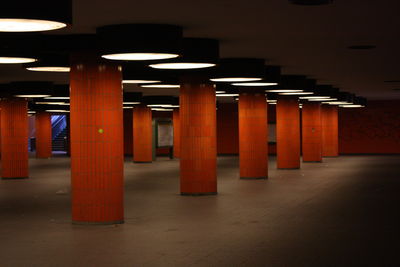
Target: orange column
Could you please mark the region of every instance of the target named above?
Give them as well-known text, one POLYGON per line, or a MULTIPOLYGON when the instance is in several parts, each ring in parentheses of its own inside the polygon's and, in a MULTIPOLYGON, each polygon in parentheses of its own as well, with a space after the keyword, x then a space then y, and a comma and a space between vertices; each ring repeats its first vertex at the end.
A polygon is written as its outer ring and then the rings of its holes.
POLYGON ((215 89, 213 85, 194 78, 187 78, 182 81, 180 91, 180 111, 181 133, 180 170, 180 186, 182 195, 204 195, 217 194, 216 155, 216 104, 215 89))
POLYGON ((283 97, 279 97, 276 108, 276 121, 277 127, 276 131, 277 137, 277 167, 280 169, 296 169, 300 168, 300 123, 299 104, 297 98, 283 97))
POLYGON ((152 162, 152 127, 152 114, 151 109, 145 105, 139 105, 134 108, 133 117, 133 161, 136 163, 148 163, 152 162))
POLYGON ((179 158, 180 156, 180 120, 179 109, 174 109, 173 114, 173 131, 174 135, 173 146, 173 155, 175 158, 179 158))
POLYGON ((239 154, 240 176, 241 179, 266 179, 268 175, 268 137, 267 106, 264 90, 245 89, 240 91, 239 102, 239 154))
POLYGON ((133 109, 124 109, 123 113, 124 131, 124 155, 133 155, 133 109))
POLYGON ((35 116, 36 141, 36 157, 39 158, 50 158, 52 155, 52 131, 51 118, 51 114, 47 112, 38 112, 35 116))
POLYGON ((322 137, 321 114, 321 107, 320 103, 316 102, 307 102, 303 104, 302 113, 302 154, 304 162, 322 162, 322 137))
POLYGON ((72 193, 72 219, 74 223, 109 224, 122 223, 124 218, 123 201, 123 125, 121 72, 119 66, 113 63, 103 61, 98 57, 89 53, 76 53, 71 56, 70 88, 70 115, 72 193))
POLYGON ((338 107, 335 105, 322 105, 322 157, 335 157, 339 155, 338 142, 338 107))
POLYGON ((1 100, 1 171, 2 179, 19 179, 28 178, 29 174, 28 159, 28 125, 27 106, 27 102, 25 99, 17 98, 11 98, 1 100))

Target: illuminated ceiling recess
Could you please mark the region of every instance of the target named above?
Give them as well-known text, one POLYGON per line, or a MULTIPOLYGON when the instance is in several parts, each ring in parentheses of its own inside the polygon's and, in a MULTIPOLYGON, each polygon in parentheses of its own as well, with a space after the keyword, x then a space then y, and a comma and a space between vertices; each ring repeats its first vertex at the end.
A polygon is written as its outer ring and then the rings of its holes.
POLYGON ((145 96, 143 97, 143 101, 147 106, 152 108, 152 110, 161 111, 173 111, 173 108, 175 108, 179 107, 179 99, 180 98, 171 96, 165 95, 158 95, 154 96, 145 96))
POLYGON ((7 1, 1 5, 0 14, 0 32, 35 32, 55 30, 60 29, 72 24, 72 0, 62 0, 52 1, 44 0, 28 1, 15 0, 11 1, 7 1))
POLYGON ((13 96, 17 97, 26 98, 41 98, 51 96, 53 92, 53 84, 52 82, 42 81, 17 81, 19 82, 14 82, 10 83, 10 92, 11 92, 13 96))
POLYGON ((299 92, 280 92, 279 95, 299 96, 310 95, 314 95, 314 92, 316 88, 316 80, 312 79, 305 79, 305 77, 303 76, 295 76, 296 79, 292 81, 295 83, 287 85, 290 87, 300 88, 303 91, 299 92))
POLYGON ((278 66, 266 66, 265 69, 265 76, 262 80, 253 82, 232 83, 233 86, 252 87, 265 87, 274 86, 278 85, 280 79, 281 73, 281 68, 278 66))
POLYGON ((53 54, 53 55, 40 56, 38 60, 38 61, 32 63, 26 64, 24 64, 24 66, 27 70, 41 72, 55 72, 68 73, 70 70, 69 61, 67 57, 62 56, 53 54))
POLYGON ((123 95, 123 106, 130 106, 140 104, 142 101, 142 93, 140 92, 124 92, 123 95))
POLYGON ((151 84, 160 83, 163 75, 160 70, 153 69, 145 65, 140 62, 135 62, 129 61, 131 62, 124 62, 122 65, 122 73, 123 79, 122 84, 151 84))
POLYGON ((37 51, 39 51, 41 43, 39 37, 31 34, 4 33, 3 33, 0 36, 0 64, 12 64, 31 63, 37 61, 37 51), (29 42, 29 46, 25 45, 29 42))
POLYGON ((276 87, 272 87, 271 89, 264 90, 268 93, 273 93, 284 94, 295 95, 299 94, 300 95, 304 92, 308 92, 306 89, 306 77, 302 75, 282 75, 280 79, 279 83, 276 87))
POLYGON ((158 69, 183 70, 201 69, 206 68, 214 67, 219 57, 219 45, 218 41, 214 39, 200 38, 184 38, 182 44, 182 56, 168 61, 163 63, 159 63, 151 64, 150 67, 158 69))
POLYGON ((178 57, 181 53, 182 29, 180 26, 159 24, 121 24, 117 25, 110 25, 97 28, 97 32, 99 39, 100 50, 102 57, 111 60, 139 61, 156 60, 164 60, 178 57))
POLYGON ((224 58, 219 61, 218 66, 214 75, 210 80, 214 82, 228 82, 232 83, 241 82, 247 82, 258 81, 262 80, 265 76, 265 68, 263 59, 253 58, 224 58))

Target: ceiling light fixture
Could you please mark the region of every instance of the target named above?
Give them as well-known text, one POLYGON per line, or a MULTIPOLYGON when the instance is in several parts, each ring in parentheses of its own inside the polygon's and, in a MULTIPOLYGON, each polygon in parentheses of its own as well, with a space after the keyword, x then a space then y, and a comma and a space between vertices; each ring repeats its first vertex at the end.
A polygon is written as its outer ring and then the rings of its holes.
POLYGON ((0 64, 16 64, 29 63, 37 61, 38 60, 34 58, 24 57, 7 57, 1 56, 0 59, 0 64))
POLYGON ((72 23, 72 1, 68 0, 46 1, 47 0, 25 1, 19 1, 15 0, 13 1, 9 1, 2 6, 0 12, 0 32, 32 32, 56 30, 63 28, 72 23))
POLYGON ((180 85, 178 84, 163 84, 159 83, 161 84, 148 84, 140 85, 140 87, 145 88, 159 88, 163 89, 172 88, 180 88, 180 85))
POLYGON ((97 33, 99 37, 100 50, 103 58, 114 60, 138 61, 157 60, 164 60, 178 57, 181 53, 180 48, 180 44, 182 37, 182 28, 174 25, 150 24, 121 24, 119 25, 110 25, 97 28, 97 33))
POLYGON ((278 85, 278 83, 259 82, 250 82, 248 83, 232 83, 233 86, 240 86, 257 87, 274 86, 278 85))
POLYGON ((125 84, 148 84, 159 83, 162 81, 156 80, 123 80, 122 83, 125 84))
POLYGON ((216 66, 216 63, 219 57, 219 43, 216 39, 200 38, 184 38, 182 44, 182 56, 173 60, 163 63, 150 64, 150 67, 158 69, 185 70, 201 69, 208 68, 216 66))
POLYGON ((265 67, 263 59, 253 58, 224 58, 219 61, 219 64, 214 75, 210 80, 214 82, 232 82, 230 83, 246 82, 261 81, 265 76, 265 67))
POLYGON ((42 98, 51 96, 53 89, 53 84, 52 82, 38 81, 21 81, 17 82, 14 82, 10 83, 10 90, 15 97, 26 98, 42 98))

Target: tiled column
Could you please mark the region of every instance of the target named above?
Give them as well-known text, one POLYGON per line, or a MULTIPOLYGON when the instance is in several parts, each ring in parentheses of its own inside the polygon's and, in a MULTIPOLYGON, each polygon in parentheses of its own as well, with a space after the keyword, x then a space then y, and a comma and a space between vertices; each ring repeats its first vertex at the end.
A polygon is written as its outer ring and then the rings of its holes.
POLYGON ((148 163, 152 162, 153 157, 152 144, 152 115, 151 108, 147 107, 147 106, 143 104, 135 107, 133 114, 133 161, 136 163, 148 163))
POLYGON ((124 155, 133 155, 133 109, 124 109, 123 115, 124 127, 124 155))
POLYGON ((28 159, 28 127, 27 104, 27 100, 20 98, 8 98, 1 100, 1 175, 2 179, 19 179, 28 178, 29 174, 28 159))
POLYGON ((335 157, 339 156, 338 141, 338 107, 335 105, 322 105, 322 157, 335 157))
POLYGON ((322 162, 322 138, 321 115, 321 104, 317 102, 307 102, 303 104, 302 113, 302 156, 304 162, 322 162))
POLYGON ((296 169, 300 168, 300 123, 299 104, 297 98, 285 97, 280 97, 278 100, 276 109, 277 137, 277 165, 278 169, 296 169))
POLYGON ((71 90, 70 94, 71 148, 72 201, 72 220, 76 223, 109 224, 122 223, 124 219, 123 200, 123 125, 121 72, 119 66, 113 63, 103 61, 98 56, 87 53, 74 53, 71 58, 71 67, 70 78, 71 90))
POLYGON ((186 77, 181 81, 180 96, 180 110, 181 132, 180 175, 181 195, 208 195, 217 193, 216 154, 216 104, 215 89, 213 85, 200 79, 194 78, 186 77))
POLYGON ((248 89, 242 89, 239 98, 239 151, 240 179, 266 179, 268 176, 268 142, 267 105, 264 90, 248 89))
POLYGON ((50 158, 52 155, 52 134, 51 115, 50 113, 42 111, 36 112, 35 119, 36 141, 36 157, 39 158, 50 158))
POLYGON ((173 155, 175 158, 179 158, 180 156, 180 118, 179 109, 174 109, 173 114, 173 131, 174 135, 173 144, 173 155))

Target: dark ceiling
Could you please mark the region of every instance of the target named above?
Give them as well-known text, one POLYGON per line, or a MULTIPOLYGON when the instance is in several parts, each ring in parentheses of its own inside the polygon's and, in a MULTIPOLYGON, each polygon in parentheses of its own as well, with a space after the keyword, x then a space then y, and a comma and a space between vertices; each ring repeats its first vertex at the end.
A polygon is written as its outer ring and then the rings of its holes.
MULTIPOLYGON (((335 0, 333 4, 318 6, 302 6, 290 4, 288 0, 204 0, 200 1, 170 0, 135 1, 131 0, 74 0, 73 5, 74 26, 69 29, 57 31, 57 33, 78 33, 93 32, 97 26, 122 23, 136 23, 151 22, 177 24, 183 26, 185 36, 194 37, 211 37, 221 40, 221 57, 261 57, 267 59, 267 63, 282 66, 284 74, 304 74, 316 79, 321 83, 330 83, 346 91, 352 92, 373 99, 400 99, 400 91, 392 90, 400 87, 400 83, 384 83, 388 80, 400 80, 399 62, 400 58, 400 21, 399 16, 400 0, 335 0), (353 50, 346 48, 353 45, 375 45, 376 49, 362 50, 353 50)), ((58 82, 67 81, 68 75, 36 73, 23 70, 18 66, 2 65, 0 69, 0 80, 5 81, 26 79, 35 80, 53 80, 58 82)), ((145 90, 146 94, 172 93, 177 94, 176 90, 145 90)), ((138 90, 134 86, 128 90, 138 90)))

